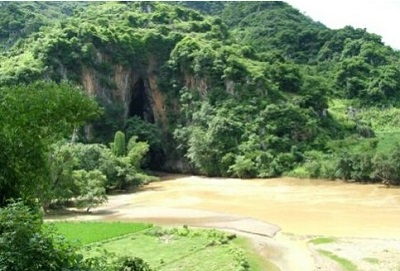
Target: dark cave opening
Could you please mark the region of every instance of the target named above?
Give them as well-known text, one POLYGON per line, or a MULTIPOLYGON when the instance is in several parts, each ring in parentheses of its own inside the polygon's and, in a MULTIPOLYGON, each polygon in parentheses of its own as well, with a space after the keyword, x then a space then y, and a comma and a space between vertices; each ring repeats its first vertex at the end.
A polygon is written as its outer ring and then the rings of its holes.
MULTIPOLYGON (((128 111, 128 118, 137 117, 146 122, 154 124, 155 121, 152 109, 151 99, 149 96, 149 90, 145 80, 139 79, 133 86, 131 90, 131 94, 128 111)), ((149 135, 150 130, 144 131, 137 131, 138 140, 150 142, 149 152, 147 154, 145 166, 152 170, 159 170, 161 169, 165 159, 164 151, 161 146, 157 146, 151 145, 151 135, 149 135)))
POLYGON ((131 97, 129 105, 128 117, 131 117, 135 116, 139 117, 143 120, 149 122, 154 123, 154 118, 149 98, 147 94, 145 83, 143 79, 139 79, 134 85, 131 91, 131 97))

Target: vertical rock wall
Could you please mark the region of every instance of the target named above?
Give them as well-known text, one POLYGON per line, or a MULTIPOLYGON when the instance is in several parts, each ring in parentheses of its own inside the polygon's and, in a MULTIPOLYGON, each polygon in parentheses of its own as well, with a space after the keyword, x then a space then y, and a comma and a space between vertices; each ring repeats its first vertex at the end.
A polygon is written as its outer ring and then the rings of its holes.
MULTIPOLYGON (((110 82, 114 83, 112 88, 102 85, 100 81, 100 77, 105 75, 100 74, 92 68, 84 66, 82 70, 81 82, 84 88, 89 95, 98 97, 102 100, 108 103, 116 103, 123 106, 124 112, 121 117, 125 120, 130 117, 130 108, 131 104, 139 101, 131 101, 135 97, 139 97, 135 91, 145 91, 140 95, 144 95, 143 104, 141 106, 145 112, 138 115, 142 116, 146 115, 145 120, 162 124, 163 128, 167 126, 167 122, 165 104, 165 99, 164 95, 160 90, 157 83, 158 79, 156 73, 158 69, 157 62, 154 58, 150 57, 147 69, 135 69, 117 64, 113 66, 113 74, 108 78, 110 82), (135 87, 141 79, 144 86, 140 88, 135 87)), ((97 60, 105 60, 105 56, 98 56, 97 60)))

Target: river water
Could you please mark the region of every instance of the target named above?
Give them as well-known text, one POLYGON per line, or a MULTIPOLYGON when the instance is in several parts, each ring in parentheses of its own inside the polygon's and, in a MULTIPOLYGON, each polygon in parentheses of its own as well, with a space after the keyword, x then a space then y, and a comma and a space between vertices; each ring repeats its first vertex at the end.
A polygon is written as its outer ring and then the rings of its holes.
MULTIPOLYGON (((178 209, 186 210, 188 215, 204 211, 253 218, 277 225, 286 233, 292 233, 298 235, 320 235, 344 237, 393 238, 400 238, 400 188, 385 188, 377 184, 368 184, 346 183, 339 181, 317 180, 309 180, 285 178, 246 180, 217 178, 207 178, 191 176, 177 176, 165 177, 162 182, 156 182, 146 186, 140 191, 131 196, 129 204, 131 208, 164 208, 165 210, 178 209)), ((163 222, 172 222, 177 219, 167 213, 163 222)), ((198 220, 210 218, 198 216, 198 220)))

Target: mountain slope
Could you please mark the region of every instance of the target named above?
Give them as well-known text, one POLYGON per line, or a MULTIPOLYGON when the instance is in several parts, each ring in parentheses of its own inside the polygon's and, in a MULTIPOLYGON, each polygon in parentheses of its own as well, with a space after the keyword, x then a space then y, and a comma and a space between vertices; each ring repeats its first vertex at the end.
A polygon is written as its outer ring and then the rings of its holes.
POLYGON ((380 37, 362 30, 349 27, 338 30, 331 30, 305 16, 284 2, 211 2, 187 3, 121 2, 73 4, 7 3, 9 14, 0 24, 10 26, 15 21, 20 31, 4 27, 0 41, 6 45, 0 58, 0 84, 4 86, 44 79, 60 82, 66 80, 82 85, 88 94, 96 96, 98 101, 105 109, 105 115, 81 132, 86 141, 109 141, 116 130, 124 130, 129 136, 136 135, 150 144, 149 166, 156 169, 197 172, 209 175, 246 177, 259 176, 274 176, 302 171, 305 176, 334 177, 343 149, 338 141, 356 140, 360 146, 367 145, 374 140, 374 129, 364 115, 355 116, 349 108, 377 106, 398 105, 400 85, 399 53, 382 44, 380 37), (323 163, 330 154, 333 158, 328 165, 323 163), (28 17, 28 10, 33 10, 34 17, 28 17), (335 106, 334 102, 347 106, 335 106))

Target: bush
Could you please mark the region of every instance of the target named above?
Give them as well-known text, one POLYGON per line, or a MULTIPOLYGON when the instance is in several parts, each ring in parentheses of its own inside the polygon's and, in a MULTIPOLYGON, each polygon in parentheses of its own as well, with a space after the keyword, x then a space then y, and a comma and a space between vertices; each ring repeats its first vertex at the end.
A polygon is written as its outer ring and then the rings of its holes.
POLYGON ((373 168, 374 170, 372 175, 377 179, 392 184, 400 184, 400 145, 397 144, 393 150, 387 154, 385 153, 380 153, 375 156, 373 160, 373 168))
POLYGON ((115 271, 151 271, 151 269, 148 264, 143 259, 136 257, 132 258, 124 257, 125 258, 121 258, 118 262, 115 271))
POLYGON ((65 242, 63 238, 54 234, 50 229, 43 228, 41 215, 38 206, 29 207, 20 202, 14 202, 5 207, 0 210, 0 270, 9 271, 24 271, 28 270, 35 271, 82 270, 86 270, 82 260, 82 255, 78 254, 76 248, 65 242))
POLYGON ((114 155, 118 156, 119 157, 124 156, 126 152, 126 148, 125 135, 123 132, 119 131, 118 130, 115 134, 114 141, 115 142, 111 143, 111 149, 114 155))

